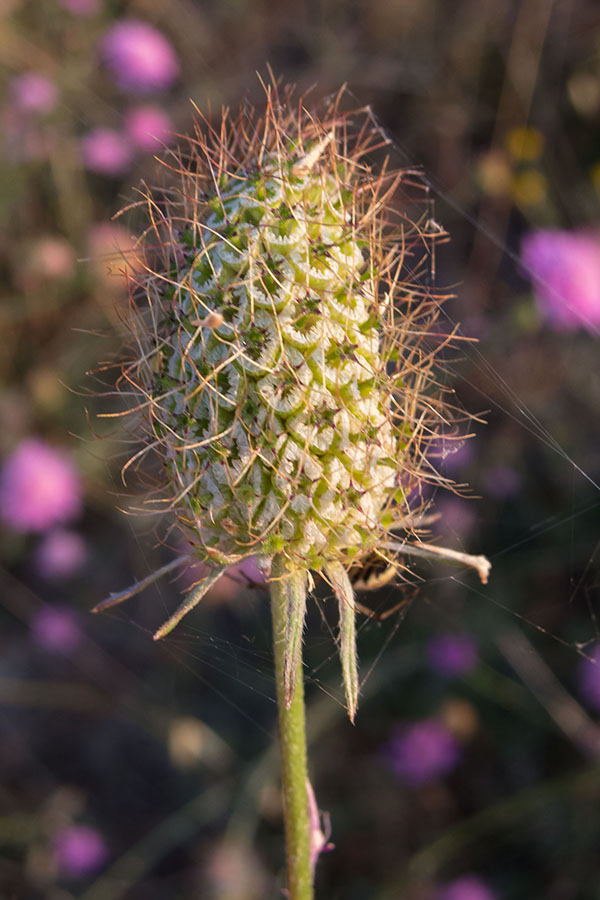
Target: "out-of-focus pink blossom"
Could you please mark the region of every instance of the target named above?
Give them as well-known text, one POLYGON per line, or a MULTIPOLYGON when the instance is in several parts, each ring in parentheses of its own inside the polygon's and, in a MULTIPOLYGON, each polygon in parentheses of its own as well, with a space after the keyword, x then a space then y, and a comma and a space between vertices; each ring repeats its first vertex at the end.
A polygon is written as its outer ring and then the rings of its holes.
POLYGON ((67 656, 73 653, 79 647, 82 637, 82 633, 75 613, 70 609, 59 606, 45 606, 36 613, 30 623, 30 630, 33 641, 44 650, 50 653, 67 656))
POLYGON ((124 135, 114 129, 106 128, 97 128, 84 135, 81 140, 81 152, 84 165, 88 170, 101 174, 111 176, 118 176, 127 171, 131 164, 133 155, 129 142, 124 135))
POLYGON ((22 441, 6 460, 0 473, 0 514, 5 523, 17 532, 43 531, 56 524, 68 521, 79 515, 82 507, 80 478, 75 468, 67 456, 57 451, 41 440, 33 438, 22 441))
POLYGON ((435 900, 496 900, 496 896, 482 879, 474 875, 467 875, 447 883, 436 891, 435 900))
POLYGON ((577 675, 578 686, 579 692, 583 699, 594 709, 600 710, 600 644, 597 644, 587 652, 588 658, 582 660, 578 668, 577 675))
POLYGON ((125 129, 133 145, 137 148, 144 151, 156 151, 169 142, 173 127, 172 123, 166 112, 159 107, 152 105, 144 105, 130 109, 125 118, 125 129))
POLYGON ((438 674, 448 677, 459 677, 467 675, 478 665, 478 650, 477 641, 465 634, 446 634, 435 637, 428 642, 427 649, 427 655, 431 666, 438 674))
POLYGON ((522 264, 533 281, 536 299, 541 312, 552 326, 560 330, 571 331, 584 327, 597 333, 600 324, 600 234, 589 232, 568 232, 557 230, 541 230, 527 235, 523 241, 521 251, 522 264))
POLYGON ((38 239, 27 251, 24 260, 19 259, 15 266, 15 276, 18 282, 26 289, 33 289, 52 280, 68 279, 74 274, 76 265, 76 256, 72 245, 65 239, 57 236, 49 235, 38 239))
POLYGON ((136 19, 126 19, 118 22, 107 31, 102 42, 102 51, 105 62, 119 87, 126 91, 137 93, 146 93, 170 87, 179 75, 179 65, 172 45, 160 31, 147 23, 136 19))
POLYGON ((418 786, 426 784, 445 774, 454 767, 460 756, 460 747, 455 737, 438 718, 429 718, 413 724, 399 727, 385 748, 384 754, 394 772, 409 786, 418 786))
POLYGON ((28 72, 13 78, 9 86, 9 94, 13 107, 23 113, 44 115, 52 111, 56 103, 57 97, 57 87, 47 76, 37 72, 28 72))
POLYGON ((78 532, 57 528, 49 532, 43 537, 34 554, 34 566, 39 575, 49 580, 58 580, 70 577, 80 571, 86 562, 88 554, 85 542, 78 532))
POLYGON ((107 857, 108 853, 105 841, 98 831, 88 826, 80 825, 71 825, 61 829, 54 837, 54 855, 59 870, 62 875, 68 877, 79 877, 95 871, 103 864, 107 857))
POLYGON ((100 10, 100 0, 60 0, 61 5, 69 12, 75 15, 87 16, 91 16, 100 10))

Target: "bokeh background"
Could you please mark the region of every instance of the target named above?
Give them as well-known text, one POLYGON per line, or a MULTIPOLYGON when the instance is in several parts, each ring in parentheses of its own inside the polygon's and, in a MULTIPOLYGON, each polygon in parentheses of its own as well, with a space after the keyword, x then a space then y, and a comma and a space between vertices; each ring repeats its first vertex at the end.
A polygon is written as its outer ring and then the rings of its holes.
POLYGON ((447 317, 479 343, 462 345, 448 365, 460 402, 488 424, 474 423, 475 438, 441 453, 440 465, 472 498, 437 491, 439 540, 491 558, 494 572, 486 588, 467 573, 438 566, 421 566, 418 593, 391 586, 361 599, 385 619, 361 618, 359 642, 363 688, 356 726, 345 718, 337 660, 328 626, 331 603, 322 589, 310 609, 306 652, 311 779, 334 848, 320 856, 316 897, 344 900, 595 900, 600 896, 600 667, 594 664, 598 634, 600 223, 600 12, 594 0, 292 0, 244 3, 239 0, 3 0, 0 9, 0 380, 0 897, 15 900, 262 900, 281 896, 283 852, 268 609, 265 594, 230 579, 159 646, 150 639, 192 575, 164 581, 103 616, 90 615, 92 605, 170 560, 159 539, 166 526, 128 512, 119 472, 127 451, 118 419, 97 418, 112 405, 96 396, 104 377, 97 366, 120 355, 127 272, 138 265, 125 209, 157 165, 153 157, 191 125, 191 99, 203 110, 261 99, 266 66, 318 99, 346 82, 358 105, 369 104, 389 137, 393 165, 422 165, 435 216, 452 237, 436 254, 436 282, 457 294, 446 305, 447 317))

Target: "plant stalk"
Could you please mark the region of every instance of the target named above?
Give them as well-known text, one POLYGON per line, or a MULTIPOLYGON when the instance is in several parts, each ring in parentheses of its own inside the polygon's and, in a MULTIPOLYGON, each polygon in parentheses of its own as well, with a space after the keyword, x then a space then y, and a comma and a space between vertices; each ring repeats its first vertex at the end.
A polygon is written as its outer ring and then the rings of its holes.
POLYGON ((285 666, 287 643, 290 595, 289 575, 282 556, 275 556, 272 567, 270 586, 276 682, 280 740, 283 804, 286 840, 287 888, 289 900, 312 900, 313 896, 310 851, 310 833, 307 788, 307 758, 302 662, 301 653, 297 663, 294 696, 286 701, 285 676, 285 666))

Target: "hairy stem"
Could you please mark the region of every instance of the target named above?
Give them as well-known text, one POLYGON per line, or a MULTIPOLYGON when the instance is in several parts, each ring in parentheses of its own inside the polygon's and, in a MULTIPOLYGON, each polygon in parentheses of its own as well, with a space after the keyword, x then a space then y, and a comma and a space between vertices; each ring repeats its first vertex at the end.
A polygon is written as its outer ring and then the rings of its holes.
POLYGON ((295 578, 287 571, 284 559, 279 556, 273 560, 270 586, 277 696, 280 738, 283 803, 286 839, 287 887, 289 900, 313 900, 310 854, 310 837, 307 786, 307 761, 302 659, 299 653, 296 664, 295 690, 292 698, 286 695, 285 666, 289 651, 286 638, 289 632, 290 579, 295 578))

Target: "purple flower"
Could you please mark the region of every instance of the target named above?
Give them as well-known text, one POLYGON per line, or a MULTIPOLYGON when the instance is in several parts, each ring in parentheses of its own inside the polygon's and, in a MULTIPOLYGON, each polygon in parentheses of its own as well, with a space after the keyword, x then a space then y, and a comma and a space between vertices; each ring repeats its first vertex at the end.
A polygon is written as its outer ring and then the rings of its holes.
POLYGON ((459 759, 460 749, 458 742, 441 721, 435 718, 430 718, 410 725, 400 727, 385 749, 385 755, 396 775, 410 786, 419 786, 430 782, 452 769, 459 759))
POLYGON ((127 171, 132 162, 132 152, 128 141, 122 134, 115 130, 107 128, 98 128, 87 133, 81 140, 81 149, 84 166, 89 170, 103 175, 116 176, 120 175, 127 171))
POLYGON ((468 674, 476 667, 478 660, 478 649, 476 641, 467 635, 462 634, 446 634, 431 639, 427 646, 427 653, 430 665, 438 674, 449 677, 460 677, 468 674))
POLYGON ((527 235, 522 243, 521 260, 534 283, 535 295, 539 308, 551 325, 560 330, 571 331, 584 326, 595 332, 600 324, 600 236, 591 232, 566 232, 558 230, 543 230, 527 235))
POLYGON ((143 21, 132 19, 124 19, 112 26, 105 35, 102 45, 103 58, 121 90, 137 93, 146 93, 169 87, 179 75, 179 65, 173 47, 161 32, 143 21))
POLYGON ((100 9, 100 0, 60 0, 62 6, 69 12, 75 15, 88 16, 94 15, 100 9))
POLYGON ((588 654, 589 658, 583 660, 578 667, 577 676, 579 692, 582 697, 589 705, 595 709, 600 710, 600 644, 596 644, 588 654))
POLYGON ((133 108, 128 113, 125 120, 125 129, 133 145, 137 148, 144 151, 156 151, 169 142, 173 127, 170 119, 166 112, 159 107, 151 105, 146 105, 133 108))
POLYGON ((56 835, 54 841, 54 854, 57 865, 62 875, 69 877, 76 877, 88 874, 98 869, 105 860, 108 854, 107 848, 104 840, 98 831, 88 826, 80 825, 71 825, 60 830, 56 835))
POLYGON ((22 442, 6 460, 0 474, 0 514, 7 525, 17 532, 43 531, 56 524, 65 522, 79 515, 82 507, 80 479, 75 468, 68 458, 39 439, 32 438, 22 442))
POLYGON ((39 575, 49 580, 58 580, 70 577, 81 569, 87 560, 87 548, 83 539, 77 532, 56 528, 45 535, 38 546, 34 555, 34 566, 39 575))
POLYGON ((9 89, 14 107, 23 113, 42 114, 47 114, 54 108, 57 97, 57 90, 55 84, 43 74, 35 72, 27 72, 12 79, 9 89))
POLYGON ((436 893, 435 900, 495 900, 496 896, 479 877, 472 875, 467 875, 446 884, 436 893))
POLYGON ((82 633, 76 616, 73 611, 65 607, 55 606, 45 606, 38 611, 30 622, 31 635, 34 642, 44 650, 50 653, 67 656, 71 654, 79 647, 82 637, 82 633))

